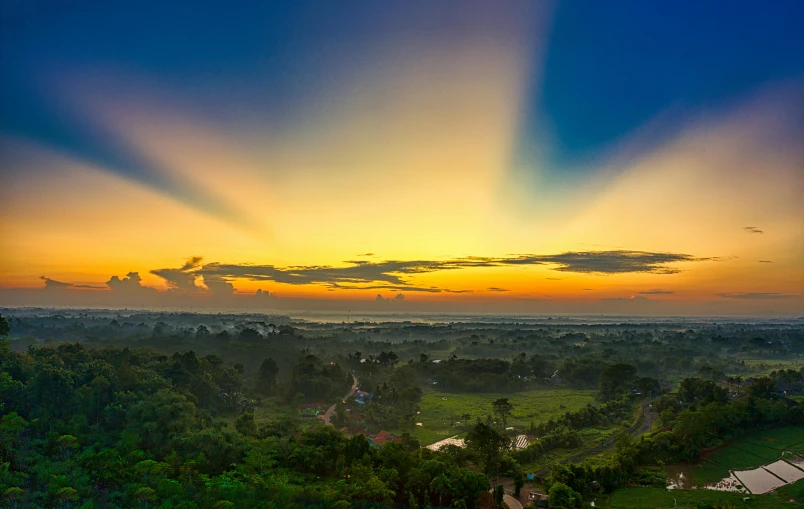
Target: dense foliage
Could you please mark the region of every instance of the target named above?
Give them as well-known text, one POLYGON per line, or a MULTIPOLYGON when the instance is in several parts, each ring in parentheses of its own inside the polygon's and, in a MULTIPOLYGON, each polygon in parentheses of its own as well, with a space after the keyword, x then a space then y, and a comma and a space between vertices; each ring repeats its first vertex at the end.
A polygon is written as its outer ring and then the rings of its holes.
MULTIPOLYGON (((77 344, 65 344, 55 349, 33 347, 26 353, 14 353, 5 342, 0 344, 0 483, 4 503, 21 507, 143 507, 179 508, 234 507, 368 507, 396 503, 449 505, 473 507, 490 486, 485 476, 458 467, 446 456, 419 449, 415 442, 372 447, 363 434, 348 438, 332 427, 318 426, 299 433, 295 425, 249 429, 248 418, 238 420, 237 431, 216 418, 245 411, 242 416, 250 416, 240 371, 214 356, 198 358, 191 352, 169 356, 149 350, 86 349, 77 344)), ((302 381, 332 373, 344 379, 330 364, 319 366, 307 355, 297 366, 302 381)))
POLYGON ((804 377, 792 360, 804 352, 802 327, 790 325, 604 323, 593 325, 545 320, 422 324, 399 322, 320 323, 252 315, 100 311, 96 312, 24 310, 0 324, 0 360, 0 504, 12 507, 226 508, 231 507, 474 507, 500 499, 502 489, 488 490, 501 477, 517 492, 524 486, 523 466, 543 477, 553 507, 577 507, 583 497, 632 485, 664 487, 661 464, 696 459, 707 449, 759 428, 804 424, 800 399, 804 377), (439 454, 419 447, 416 437, 435 437, 416 425, 423 395, 443 400, 485 397, 487 408, 457 409, 444 418, 444 429, 466 439, 466 448, 447 446, 439 454), (593 403, 558 405, 528 425, 522 397, 582 388, 593 403), (638 408, 652 404, 658 422, 651 433, 634 421, 638 408), (402 440, 371 445, 380 429, 394 431, 402 440), (330 428, 314 417, 335 402, 330 428), (520 434, 530 435, 531 445, 513 450, 510 440, 520 434), (361 397, 340 401, 353 384, 359 385, 361 397))

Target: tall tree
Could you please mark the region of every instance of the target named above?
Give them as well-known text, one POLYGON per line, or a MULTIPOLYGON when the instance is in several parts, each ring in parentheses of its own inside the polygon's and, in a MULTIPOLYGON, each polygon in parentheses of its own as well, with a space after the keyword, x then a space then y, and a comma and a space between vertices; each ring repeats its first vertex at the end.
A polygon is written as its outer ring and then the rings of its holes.
POLYGON ((10 332, 10 327, 6 319, 0 315, 0 337, 5 336, 7 336, 10 332))
POLYGON ((507 450, 510 444, 508 439, 491 427, 484 423, 478 422, 475 426, 468 434, 466 440, 467 449, 476 456, 479 465, 484 473, 489 476, 496 475, 498 469, 502 458, 503 453, 507 450))
POLYGON ((513 405, 509 402, 507 398, 499 398, 492 403, 493 409, 495 414, 499 416, 502 422, 503 428, 507 427, 507 419, 511 414, 513 409, 513 405))
POLYGON ((275 391, 277 383, 277 376, 279 369, 275 361, 271 358, 267 358, 262 363, 258 371, 256 389, 260 394, 267 395, 272 395, 275 391))
POLYGON ((205 339, 209 337, 210 336, 210 332, 208 328, 204 325, 202 324, 203 325, 199 325, 195 332, 195 335, 196 339, 205 339))

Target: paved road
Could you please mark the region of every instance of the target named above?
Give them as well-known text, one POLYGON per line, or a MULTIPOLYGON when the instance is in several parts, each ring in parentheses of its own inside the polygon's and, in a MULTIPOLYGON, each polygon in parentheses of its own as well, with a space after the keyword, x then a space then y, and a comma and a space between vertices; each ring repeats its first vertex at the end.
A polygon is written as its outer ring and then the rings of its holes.
MULTIPOLYGON (((324 421, 326 425, 331 425, 331 418, 334 414, 337 403, 329 407, 323 415, 317 416, 324 421)), ((353 376, 353 384, 351 388, 347 394, 343 397, 342 401, 345 403, 356 391, 358 386, 358 382, 357 378, 353 376)))
POLYGON ((510 508, 508 509, 523 509, 523 505, 516 499, 512 496, 507 494, 504 494, 503 502, 510 508))

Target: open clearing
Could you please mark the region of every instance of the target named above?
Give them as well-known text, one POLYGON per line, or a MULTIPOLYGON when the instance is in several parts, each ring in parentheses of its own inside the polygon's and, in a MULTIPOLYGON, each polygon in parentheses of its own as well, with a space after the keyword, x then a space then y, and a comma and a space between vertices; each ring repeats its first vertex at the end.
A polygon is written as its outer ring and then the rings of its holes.
POLYGON ((537 424, 548 420, 565 412, 577 410, 594 401, 597 392, 593 390, 583 391, 568 389, 541 389, 512 393, 464 393, 456 394, 439 392, 429 388, 424 391, 421 403, 421 411, 416 420, 423 424, 415 429, 421 445, 426 445, 461 433, 464 424, 472 424, 478 419, 485 420, 487 415, 492 413, 492 402, 500 398, 507 398, 513 406, 513 413, 508 422, 508 426, 513 426, 521 431, 531 423, 537 424), (463 414, 469 414, 469 421, 464 423, 463 414))

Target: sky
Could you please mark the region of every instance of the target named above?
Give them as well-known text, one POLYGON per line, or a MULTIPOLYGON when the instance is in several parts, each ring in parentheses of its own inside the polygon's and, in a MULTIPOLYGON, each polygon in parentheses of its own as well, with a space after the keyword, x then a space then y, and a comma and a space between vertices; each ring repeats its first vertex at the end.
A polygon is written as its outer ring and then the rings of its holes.
POLYGON ((247 2, 236 9, 212 2, 1 2, 0 13, 0 305, 140 306, 476 312, 480 313, 804 316, 804 31, 804 3, 794 0, 770 2, 613 2, 575 1, 247 2))

